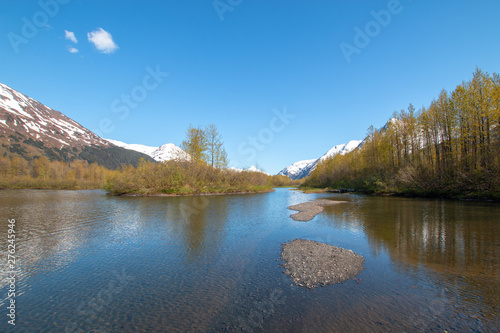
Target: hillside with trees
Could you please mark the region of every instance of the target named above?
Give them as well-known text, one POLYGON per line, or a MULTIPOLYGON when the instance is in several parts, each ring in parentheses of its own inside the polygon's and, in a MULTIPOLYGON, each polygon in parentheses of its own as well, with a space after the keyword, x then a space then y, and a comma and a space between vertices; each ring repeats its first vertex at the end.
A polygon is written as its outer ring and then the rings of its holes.
POLYGON ((472 79, 459 85, 452 92, 442 91, 437 99, 433 100, 428 107, 423 107, 416 111, 412 104, 405 110, 395 112, 388 123, 380 131, 371 126, 362 146, 349 154, 335 156, 321 163, 302 186, 324 188, 353 188, 373 193, 391 193, 424 196, 482 198, 500 199, 500 76, 496 74, 491 75, 476 68, 472 79))

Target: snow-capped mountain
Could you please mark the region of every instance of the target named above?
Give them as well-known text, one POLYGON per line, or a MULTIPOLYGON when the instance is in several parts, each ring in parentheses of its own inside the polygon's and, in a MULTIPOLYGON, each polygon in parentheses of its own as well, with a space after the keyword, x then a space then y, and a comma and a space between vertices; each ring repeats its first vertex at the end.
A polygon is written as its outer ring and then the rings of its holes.
POLYGON ((132 150, 143 153, 149 156, 151 156, 155 150, 156 151, 159 147, 154 147, 138 144, 128 144, 120 141, 109 139, 103 139, 114 145, 120 147, 127 149, 132 150))
POLYGON ((246 169, 243 169, 234 167, 230 167, 229 169, 237 172, 241 172, 245 171, 256 172, 265 173, 263 174, 269 175, 269 174, 263 171, 252 165, 252 166, 246 169))
POLYGON ((337 145, 333 147, 326 153, 321 157, 320 157, 318 162, 323 161, 338 154, 339 154, 343 155, 352 151, 358 147, 360 146, 363 141, 364 140, 352 140, 347 143, 338 145, 337 145))
POLYGON ((103 147, 110 147, 107 142, 92 132, 66 116, 60 112, 54 110, 27 96, 5 85, 0 83, 0 133, 9 136, 15 132, 33 140, 43 140, 45 147, 55 147, 60 149, 64 147, 87 146, 93 145, 103 147))
POLYGON ((291 180, 301 179, 311 174, 311 173, 316 167, 318 163, 323 161, 338 154, 345 154, 352 151, 361 145, 362 140, 352 140, 347 143, 336 145, 333 147, 326 153, 318 159, 300 161, 286 167, 277 174, 282 175, 288 176, 291 180))
POLYGON ((28 159, 44 156, 52 160, 59 160, 67 162, 76 159, 86 160, 90 163, 96 162, 108 168, 113 169, 123 164, 136 164, 141 157, 152 160, 149 156, 114 146, 94 133, 63 114, 25 95, 6 85, 0 83, 0 156, 19 156, 28 159))
POLYGON ((175 159, 186 160, 190 159, 189 155, 180 148, 174 144, 170 143, 165 144, 159 147, 155 147, 138 144, 128 144, 117 140, 105 139, 110 143, 116 146, 135 151, 148 155, 156 161, 161 162, 175 159))
POLYGON ((310 159, 312 160, 307 160, 299 161, 289 166, 288 166, 279 172, 278 175, 282 175, 287 176, 292 180, 301 179, 307 176, 306 172, 315 164, 318 159, 310 159))

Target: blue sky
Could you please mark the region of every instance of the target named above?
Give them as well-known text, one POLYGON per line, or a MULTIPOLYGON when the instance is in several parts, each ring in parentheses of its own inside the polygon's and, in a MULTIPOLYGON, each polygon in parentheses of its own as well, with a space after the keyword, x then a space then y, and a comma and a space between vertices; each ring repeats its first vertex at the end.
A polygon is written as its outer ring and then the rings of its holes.
POLYGON ((0 6, 0 81, 63 113, 106 138, 154 146, 170 142, 180 145, 187 127, 216 124, 223 136, 232 166, 245 167, 256 164, 267 172, 273 173, 298 160, 317 158, 337 144, 364 137, 369 126, 382 127, 392 113, 413 103, 417 108, 428 104, 443 89, 452 90, 462 81, 470 78, 476 66, 488 72, 500 72, 500 1, 426 1, 422 0, 356 1, 261 1, 241 0, 199 1, 189 0, 167 1, 143 1, 44 0, 38 1, 4 1, 0 6))

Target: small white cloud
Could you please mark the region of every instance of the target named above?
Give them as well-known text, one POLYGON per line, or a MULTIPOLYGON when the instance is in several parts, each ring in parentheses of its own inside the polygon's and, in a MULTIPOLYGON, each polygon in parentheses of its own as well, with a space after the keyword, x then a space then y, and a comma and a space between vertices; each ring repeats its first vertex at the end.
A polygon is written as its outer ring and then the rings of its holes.
POLYGON ((71 53, 78 53, 79 51, 79 50, 73 47, 71 47, 67 50, 71 53))
POLYGON ((102 53, 109 54, 115 52, 118 48, 117 44, 113 40, 112 35, 108 32, 101 28, 94 31, 87 34, 88 41, 94 45, 98 51, 102 53))
POLYGON ((76 37, 75 36, 74 32, 69 31, 65 30, 65 39, 72 41, 74 43, 78 43, 78 41, 76 37))

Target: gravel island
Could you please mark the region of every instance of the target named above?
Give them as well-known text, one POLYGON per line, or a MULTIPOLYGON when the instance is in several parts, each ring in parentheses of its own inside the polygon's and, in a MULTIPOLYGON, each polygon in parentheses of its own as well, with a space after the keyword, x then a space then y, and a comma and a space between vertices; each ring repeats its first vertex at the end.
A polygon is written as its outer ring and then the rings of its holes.
POLYGON ((340 283, 344 282, 358 275, 364 268, 364 257, 349 250, 326 244, 308 240, 297 239, 287 243, 283 244, 281 258, 284 262, 285 274, 289 275, 296 284, 311 289, 319 286, 323 286, 340 283))
POLYGON ((325 206, 338 205, 336 204, 346 203, 346 201, 336 201, 324 199, 319 199, 303 203, 295 205, 289 206, 287 209, 296 210, 300 212, 289 216, 296 221, 308 221, 312 220, 315 216, 323 211, 325 206))

